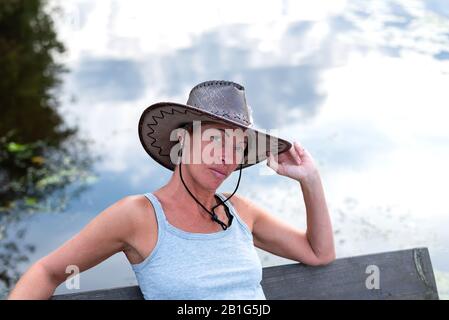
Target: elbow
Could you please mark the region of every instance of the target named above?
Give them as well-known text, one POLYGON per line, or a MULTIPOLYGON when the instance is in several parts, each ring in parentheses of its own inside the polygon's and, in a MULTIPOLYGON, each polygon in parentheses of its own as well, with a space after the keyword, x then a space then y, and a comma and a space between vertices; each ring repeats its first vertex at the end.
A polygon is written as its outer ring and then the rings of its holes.
POLYGON ((335 252, 332 253, 323 257, 319 258, 319 265, 323 266, 326 265, 327 265, 335 261, 336 257, 336 256, 335 252))
POLYGON ((55 272, 54 271, 45 260, 48 259, 48 256, 47 256, 36 262, 35 267, 39 268, 44 276, 46 280, 46 282, 55 287, 55 288, 65 281, 68 275, 63 271, 55 272))
POLYGON ((336 259, 336 254, 334 246, 332 246, 330 251, 322 254, 322 255, 318 257, 319 262, 320 260, 320 265, 327 265, 335 261, 336 259))
POLYGON ((32 265, 18 281, 13 289, 7 298, 9 300, 25 300, 32 299, 30 300, 43 299, 49 299, 58 285, 59 281, 54 278, 48 271, 42 263, 38 262, 32 265))
POLYGON ((314 266, 324 266, 330 264, 336 260, 336 256, 335 252, 331 252, 331 253, 324 255, 316 256, 312 259, 309 260, 311 261, 306 262, 307 265, 314 266))

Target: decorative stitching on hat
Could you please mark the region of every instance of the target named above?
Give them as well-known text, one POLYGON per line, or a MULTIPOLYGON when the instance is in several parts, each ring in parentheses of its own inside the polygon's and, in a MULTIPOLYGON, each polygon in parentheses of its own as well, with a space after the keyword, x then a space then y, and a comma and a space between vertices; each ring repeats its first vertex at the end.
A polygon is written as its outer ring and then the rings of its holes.
POLYGON ((208 80, 210 81, 205 81, 199 84, 198 84, 194 87, 193 87, 191 91, 193 91, 197 89, 197 88, 211 86, 226 86, 230 85, 240 90, 244 90, 244 87, 241 85, 237 83, 231 81, 221 80, 208 80))
MULTIPOLYGON (((154 123, 148 123, 146 124, 148 128, 153 131, 146 133, 146 136, 154 140, 150 144, 151 146, 158 149, 158 153, 160 156, 164 156, 166 157, 170 155, 168 154, 169 155, 162 154, 162 148, 159 146, 153 144, 156 142, 156 139, 150 135, 154 133, 154 128, 153 130, 152 126, 158 125, 158 121, 154 119, 161 119, 161 120, 165 118, 164 113, 168 115, 174 115, 175 112, 186 115, 187 111, 191 111, 194 112, 192 110, 186 109, 183 111, 176 110, 175 108, 172 108, 171 111, 160 110, 160 116, 156 115, 151 116, 154 123)), ((197 114, 201 116, 201 113, 197 114)))

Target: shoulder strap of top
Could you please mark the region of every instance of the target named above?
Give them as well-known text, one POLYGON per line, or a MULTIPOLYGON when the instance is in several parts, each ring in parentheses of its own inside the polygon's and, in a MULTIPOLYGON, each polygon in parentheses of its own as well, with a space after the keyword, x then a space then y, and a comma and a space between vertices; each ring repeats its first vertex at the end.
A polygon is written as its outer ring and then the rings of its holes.
POLYGON ((158 224, 158 227, 165 228, 166 222, 166 218, 161 204, 155 195, 154 195, 150 192, 144 194, 145 197, 149 200, 153 207, 154 208, 158 224))

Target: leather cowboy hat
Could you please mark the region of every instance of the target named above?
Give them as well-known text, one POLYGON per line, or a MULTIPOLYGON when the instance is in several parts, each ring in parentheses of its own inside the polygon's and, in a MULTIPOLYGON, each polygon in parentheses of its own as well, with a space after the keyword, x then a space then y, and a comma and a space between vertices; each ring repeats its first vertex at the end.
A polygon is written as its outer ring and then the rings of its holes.
POLYGON ((275 156, 290 149, 291 143, 283 139, 267 134, 252 127, 251 108, 247 105, 244 86, 231 81, 217 80, 201 82, 191 89, 186 105, 175 102, 156 102, 145 109, 140 118, 138 129, 139 137, 144 149, 153 159, 166 168, 173 171, 176 165, 170 159, 170 151, 179 142, 169 140, 172 131, 182 127, 186 124, 194 121, 215 122, 239 128, 248 133, 248 145, 241 168, 245 168, 265 160, 268 156, 268 150, 275 156))

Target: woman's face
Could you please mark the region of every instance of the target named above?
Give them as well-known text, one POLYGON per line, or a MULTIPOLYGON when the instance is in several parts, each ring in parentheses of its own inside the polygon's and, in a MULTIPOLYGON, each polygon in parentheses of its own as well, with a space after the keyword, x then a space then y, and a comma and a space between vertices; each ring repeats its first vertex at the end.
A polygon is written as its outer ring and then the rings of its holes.
POLYGON ((193 126, 186 135, 184 141, 182 167, 183 172, 188 171, 193 179, 205 189, 216 190, 221 183, 237 168, 243 159, 247 141, 245 133, 242 129, 216 123, 208 123, 202 122, 200 126, 193 126))

